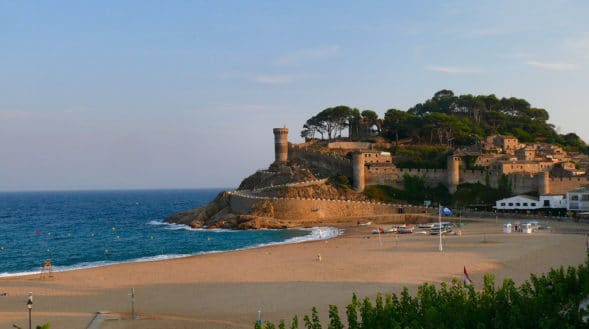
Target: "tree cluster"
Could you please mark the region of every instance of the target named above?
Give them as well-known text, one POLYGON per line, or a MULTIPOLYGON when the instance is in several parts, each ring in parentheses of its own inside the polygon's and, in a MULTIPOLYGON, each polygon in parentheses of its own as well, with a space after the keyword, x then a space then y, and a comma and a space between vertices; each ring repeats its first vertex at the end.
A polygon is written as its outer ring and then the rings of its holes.
POLYGON ((301 137, 308 139, 312 139, 318 136, 322 139, 332 140, 341 137, 343 131, 347 129, 348 134, 348 138, 358 138, 362 136, 366 136, 372 133, 379 133, 382 125, 382 120, 378 118, 378 114, 371 110, 365 110, 361 112, 357 109, 342 105, 338 106, 325 109, 306 121, 301 132, 301 137))
POLYGON ((487 136, 496 134, 516 136, 521 142, 541 142, 559 144, 572 151, 589 152, 588 145, 575 133, 559 134, 553 125, 548 123, 549 115, 545 109, 532 107, 527 100, 513 97, 500 99, 494 95, 456 95, 450 90, 442 90, 435 93, 433 97, 404 111, 392 108, 387 111, 381 120, 373 110, 361 111, 342 105, 325 109, 305 122, 301 136, 305 138, 315 138, 318 134, 321 139, 330 140, 342 135, 342 131, 348 129, 348 138, 357 139, 365 136, 364 132, 368 129, 383 137, 395 142, 408 139, 418 144, 438 144, 456 147, 471 145, 479 142, 487 136))
MULTIPOLYGON (((411 296, 406 288, 399 294, 377 295, 373 303, 368 297, 360 301, 354 294, 351 302, 346 308, 347 329, 422 328, 457 328, 475 328, 479 329, 492 328, 589 328, 587 321, 582 319, 589 314, 587 309, 580 309, 579 305, 589 295, 589 260, 585 264, 575 267, 551 269, 548 274, 537 276, 532 274, 529 280, 518 286, 510 279, 505 279, 500 287, 495 287, 493 275, 486 274, 481 289, 477 291, 472 285, 465 285, 454 279, 450 284, 442 283, 439 288, 427 283, 420 286, 415 297, 411 296)), ((328 329, 345 329, 344 322, 340 317, 337 307, 331 304, 329 311, 328 329)), ((323 329, 317 310, 313 306, 311 316, 305 315, 303 319, 305 329, 323 329)), ((268 322, 256 325, 256 329, 273 329, 277 327, 272 323, 268 322)), ((296 316, 289 328, 296 329, 300 326, 296 316)), ((286 328, 285 321, 280 321, 278 328, 286 328)))

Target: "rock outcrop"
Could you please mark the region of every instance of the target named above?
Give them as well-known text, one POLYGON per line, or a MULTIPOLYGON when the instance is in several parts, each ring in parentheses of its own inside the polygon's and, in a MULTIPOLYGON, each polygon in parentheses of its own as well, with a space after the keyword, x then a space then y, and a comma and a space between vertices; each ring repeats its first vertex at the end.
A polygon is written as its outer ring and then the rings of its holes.
MULTIPOLYGON (((323 200, 322 202, 349 200, 347 201, 366 201, 365 195, 353 192, 348 185, 349 179, 332 171, 333 179, 319 179, 312 173, 320 171, 301 159, 297 159, 285 164, 274 164, 267 170, 257 172, 244 179, 237 190, 232 192, 225 191, 220 193, 213 201, 206 205, 179 213, 167 218, 165 222, 183 224, 196 228, 258 229, 263 228, 284 228, 310 225, 310 220, 316 220, 328 216, 323 213, 336 213, 336 211, 320 211, 315 203, 311 204, 312 200, 323 200), (297 204, 289 206, 284 201, 291 202, 296 199, 297 204), (299 218, 291 221, 290 217, 299 218)), ((352 205, 334 205, 327 207, 336 208, 346 207, 350 209, 352 205)))
POLYGON ((276 229, 280 229, 297 226, 291 222, 274 218, 273 204, 270 200, 263 198, 253 204, 247 214, 241 214, 237 213, 232 209, 230 201, 230 193, 226 191, 219 193, 215 199, 206 205, 179 213, 168 217, 165 221, 169 223, 174 223, 187 225, 193 228, 206 228, 211 229, 215 228, 236 229, 258 229, 263 228, 276 229))

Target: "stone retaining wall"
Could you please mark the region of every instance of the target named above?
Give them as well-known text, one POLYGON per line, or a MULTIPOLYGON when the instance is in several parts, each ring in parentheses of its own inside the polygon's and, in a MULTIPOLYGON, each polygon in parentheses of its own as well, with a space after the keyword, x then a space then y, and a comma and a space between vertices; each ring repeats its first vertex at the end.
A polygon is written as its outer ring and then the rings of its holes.
POLYGON ((426 208, 407 205, 381 203, 377 202, 341 200, 319 199, 295 198, 270 198, 251 195, 244 191, 229 192, 230 196, 230 207, 233 212, 240 215, 245 214, 249 214, 250 210, 255 203, 269 200, 272 204, 274 208, 274 217, 278 219, 294 220, 299 221, 312 221, 324 219, 343 217, 374 216, 398 214, 399 213, 423 213, 426 208))

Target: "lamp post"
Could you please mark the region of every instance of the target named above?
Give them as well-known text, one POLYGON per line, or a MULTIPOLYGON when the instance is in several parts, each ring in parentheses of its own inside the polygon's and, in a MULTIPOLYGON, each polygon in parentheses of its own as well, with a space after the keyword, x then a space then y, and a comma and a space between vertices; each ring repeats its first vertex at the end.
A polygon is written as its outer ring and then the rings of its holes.
POLYGON ((27 304, 29 319, 29 329, 33 328, 32 327, 32 322, 31 315, 33 303, 33 296, 32 292, 29 292, 28 300, 26 306, 27 304))
POLYGON ((131 296, 131 300, 132 314, 132 320, 135 320, 135 290, 136 289, 132 288, 130 296, 131 296))
POLYGON ((438 213, 439 227, 439 248, 438 248, 440 252, 443 252, 442 237, 442 225, 441 221, 442 207, 440 203, 439 205, 438 213))

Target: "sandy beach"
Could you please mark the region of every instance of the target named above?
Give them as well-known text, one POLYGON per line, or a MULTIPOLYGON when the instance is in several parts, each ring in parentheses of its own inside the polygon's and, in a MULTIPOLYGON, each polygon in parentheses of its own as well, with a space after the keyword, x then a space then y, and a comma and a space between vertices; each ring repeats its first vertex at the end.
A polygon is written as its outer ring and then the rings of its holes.
POLYGON ((38 275, 0 279, 0 304, 0 327, 27 326, 26 296, 29 291, 34 292, 33 325, 50 322, 53 328, 86 328, 98 311, 110 311, 100 328, 252 328, 261 308, 265 320, 291 319, 295 315, 309 314, 311 306, 317 306, 322 319, 327 320, 327 308, 330 303, 340 306, 340 313, 351 300, 352 293, 372 297, 378 292, 399 293, 404 285, 412 289, 423 282, 436 283, 462 277, 463 265, 467 268, 476 286, 480 287, 484 273, 495 273, 497 283, 508 277, 520 282, 529 278, 530 273, 543 273, 552 267, 578 265, 586 261, 585 238, 589 225, 570 222, 542 221, 552 228, 528 235, 520 233, 506 234, 501 232, 502 221, 488 220, 473 220, 461 228, 461 235, 444 236, 444 252, 438 252, 438 236, 386 234, 379 237, 370 233, 376 227, 346 227, 342 236, 329 240, 287 245, 280 245, 239 251, 204 255, 164 261, 122 264, 97 268, 55 273, 53 278, 41 280, 38 275), (135 288, 135 309, 139 318, 133 321, 128 319, 131 311, 130 288, 135 288))

